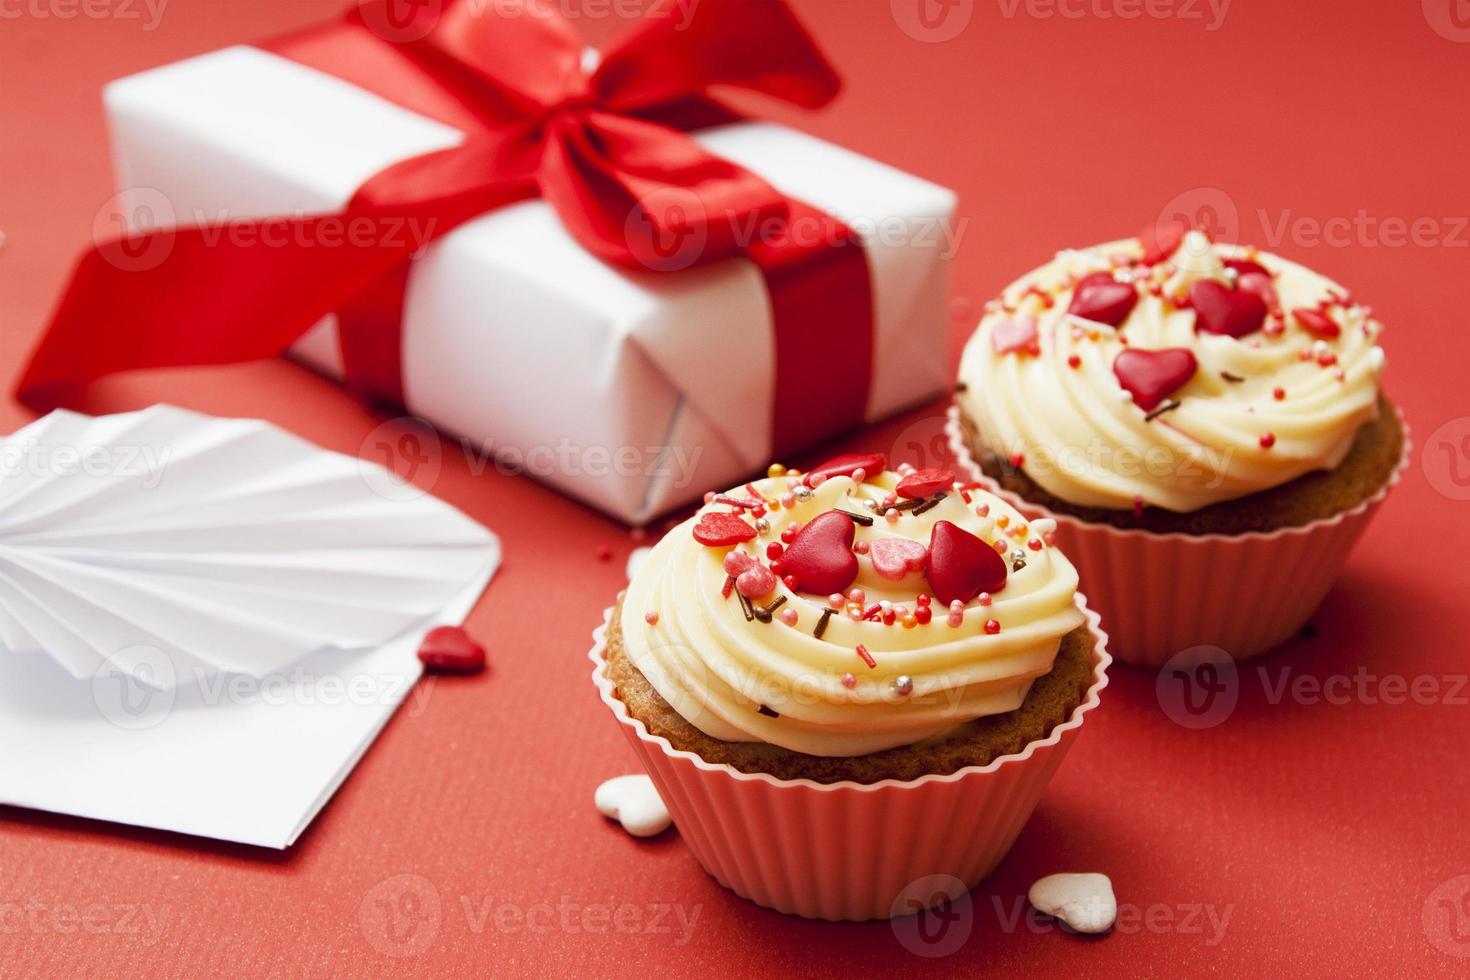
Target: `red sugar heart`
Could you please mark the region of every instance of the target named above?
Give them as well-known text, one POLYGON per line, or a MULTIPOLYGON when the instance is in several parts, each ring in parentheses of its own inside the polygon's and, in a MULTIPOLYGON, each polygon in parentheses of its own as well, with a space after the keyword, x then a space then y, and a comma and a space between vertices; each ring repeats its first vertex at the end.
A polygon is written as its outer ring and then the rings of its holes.
POLYGON ((886 455, 879 453, 868 454, 846 454, 835 457, 808 471, 802 481, 809 487, 813 486, 817 476, 826 479, 838 476, 852 476, 856 470, 863 469, 868 477, 874 476, 887 468, 886 455))
POLYGON ((900 580, 909 573, 923 569, 927 560, 928 551, 922 543, 908 538, 886 537, 873 540, 869 546, 869 557, 874 568, 880 576, 892 580, 900 580))
POLYGON ((996 323, 991 332, 991 339, 993 348, 997 354, 1007 354, 1019 351, 1035 354, 1039 354, 1039 342, 1036 319, 1032 316, 1006 317, 996 323))
POLYGON ((1324 338, 1337 338, 1340 334, 1340 326, 1322 311, 1306 308, 1292 309, 1292 316, 1304 328, 1315 335, 1324 338))
POLYGON ((1247 289, 1232 289, 1219 281, 1205 279, 1195 282, 1189 293, 1189 303, 1196 313, 1196 330, 1209 333, 1240 338, 1261 329, 1267 313, 1266 303, 1257 293, 1247 289))
POLYGON ((806 523, 781 555, 783 576, 794 577, 797 591, 825 595, 843 591, 858 575, 858 560, 851 550, 855 533, 855 524, 849 516, 837 511, 827 511, 806 523))
POLYGON ((957 599, 966 603, 982 592, 997 592, 1004 588, 1008 574, 1006 562, 993 547, 981 539, 948 521, 939 521, 933 526, 928 553, 926 575, 935 598, 945 605, 957 599))
POLYGON ((956 478, 949 469, 930 468, 916 471, 902 478, 895 489, 897 496, 912 499, 925 497, 950 489, 956 478))
POLYGON ((1114 361, 1113 370, 1122 387, 1133 395, 1133 403, 1146 412, 1151 411, 1192 378, 1197 369, 1197 361, 1192 352, 1184 348, 1148 350, 1130 348, 1121 352, 1114 361))
POLYGON ((425 636, 417 652, 418 659, 430 670, 449 673, 474 673, 484 669, 486 662, 486 653, 483 647, 472 639, 462 628, 454 626, 441 626, 431 629, 425 636))
POLYGON ((720 512, 706 512, 693 527, 693 537, 702 544, 711 547, 722 547, 731 546, 755 538, 757 533, 754 527, 735 514, 720 512))
POLYGON ((1187 224, 1177 221, 1165 221, 1151 224, 1143 229, 1138 236, 1144 248, 1143 264, 1151 266, 1163 261, 1173 255, 1178 249, 1187 230, 1187 224))
POLYGON ((1119 282, 1109 272, 1097 272, 1083 278, 1077 285, 1067 313, 1092 321, 1116 327, 1125 320, 1138 301, 1138 292, 1132 284, 1119 282))

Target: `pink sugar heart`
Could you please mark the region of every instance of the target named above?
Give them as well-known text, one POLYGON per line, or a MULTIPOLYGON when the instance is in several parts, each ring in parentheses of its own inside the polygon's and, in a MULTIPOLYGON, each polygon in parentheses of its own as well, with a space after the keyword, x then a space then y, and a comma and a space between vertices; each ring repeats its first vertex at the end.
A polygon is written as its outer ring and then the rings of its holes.
POLYGON ((997 354, 1007 354, 1019 351, 1035 354, 1039 352, 1039 343, 1035 316, 1008 317, 998 321, 992 329, 991 337, 993 348, 997 354))
POLYGON ((869 543, 869 557, 876 572, 885 579, 900 580, 909 573, 923 569, 927 560, 928 550, 923 543, 908 538, 896 537, 883 537, 869 543))
POLYGON ((766 566, 757 563, 753 563, 739 574, 736 580, 736 587, 739 592, 748 599, 755 600, 760 599, 770 594, 776 588, 777 582, 775 574, 766 566))

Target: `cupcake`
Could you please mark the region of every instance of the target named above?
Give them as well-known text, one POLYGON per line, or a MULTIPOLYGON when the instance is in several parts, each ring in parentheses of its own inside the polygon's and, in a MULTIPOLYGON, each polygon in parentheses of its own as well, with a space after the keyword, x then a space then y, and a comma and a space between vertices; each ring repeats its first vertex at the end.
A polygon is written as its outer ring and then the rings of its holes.
POLYGON ((1077 571, 1053 544, 1050 522, 1031 522, 990 492, 959 485, 950 470, 888 470, 882 455, 842 457, 804 474, 773 466, 769 477, 709 498, 697 515, 669 531, 646 557, 596 636, 594 678, 701 865, 722 884, 762 905, 810 917, 863 920, 907 913, 969 887, 989 873, 1012 844, 1105 682, 1105 639, 1077 590, 1077 571))
POLYGON ((976 476, 1031 518, 1057 521, 1056 539, 1076 563, 1121 661, 1157 665, 1184 651, 1213 646, 1240 660, 1266 651, 1298 631, 1327 591, 1357 538, 1407 460, 1407 426, 1379 388, 1384 362, 1379 323, 1339 285, 1287 259, 1173 229, 1149 241, 1129 240, 1058 254, 1053 261, 1021 278, 990 304, 964 352, 951 427, 951 446, 976 476))

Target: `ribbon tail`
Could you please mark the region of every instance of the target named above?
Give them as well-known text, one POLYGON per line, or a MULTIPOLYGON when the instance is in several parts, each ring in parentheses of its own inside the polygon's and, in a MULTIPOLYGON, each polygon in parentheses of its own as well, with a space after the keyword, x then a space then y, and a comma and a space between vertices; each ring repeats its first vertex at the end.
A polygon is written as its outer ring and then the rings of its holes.
POLYGON ((241 221, 218 227, 182 227, 101 243, 82 256, 52 320, 17 386, 17 398, 34 409, 45 410, 68 401, 79 387, 111 375, 141 369, 229 364, 271 358, 284 352, 322 317, 340 308, 429 243, 474 215, 525 195, 518 187, 495 187, 399 209, 360 208, 342 214, 241 221))

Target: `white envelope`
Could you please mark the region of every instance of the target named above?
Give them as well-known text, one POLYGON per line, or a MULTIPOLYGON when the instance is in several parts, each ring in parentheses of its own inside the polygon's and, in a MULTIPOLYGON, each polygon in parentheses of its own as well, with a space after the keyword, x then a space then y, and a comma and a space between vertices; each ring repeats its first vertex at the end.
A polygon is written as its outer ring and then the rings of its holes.
MULTIPOLYGON (((430 246, 413 265, 404 312, 403 369, 408 409, 469 440, 470 448, 500 455, 503 462, 628 522, 639 523, 762 469, 770 462, 774 349, 768 294, 756 266, 741 258, 674 273, 637 275, 605 265, 575 243, 545 202, 528 200, 472 220, 430 246)), ((233 47, 115 81, 104 91, 125 218, 135 226, 213 223, 244 217, 339 211, 365 179, 400 160, 458 144, 463 134, 340 80, 256 48, 233 47)), ((874 307, 874 366, 866 417, 873 421, 934 396, 951 382, 946 366, 952 191, 781 125, 741 122, 693 134, 710 151, 757 173, 783 192, 819 207, 865 235, 874 307)), ((341 374, 334 317, 326 317, 294 350, 301 358, 335 377, 341 374)))
POLYGON ((289 847, 338 787, 421 675, 416 648, 428 627, 462 622, 499 564, 499 543, 490 532, 449 506, 408 486, 374 464, 320 449, 261 421, 213 419, 163 406, 95 419, 55 412, 0 443, 0 803, 276 848, 289 847))

